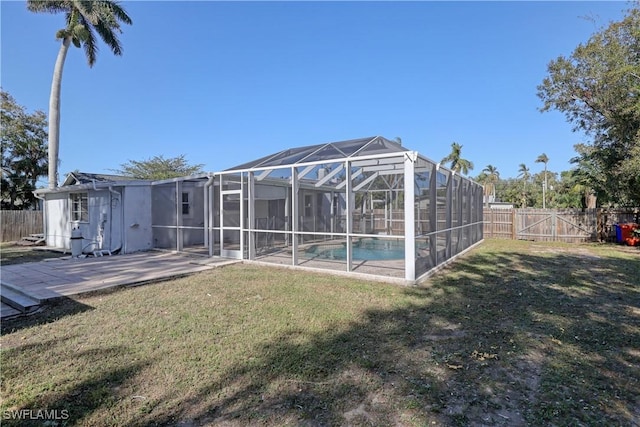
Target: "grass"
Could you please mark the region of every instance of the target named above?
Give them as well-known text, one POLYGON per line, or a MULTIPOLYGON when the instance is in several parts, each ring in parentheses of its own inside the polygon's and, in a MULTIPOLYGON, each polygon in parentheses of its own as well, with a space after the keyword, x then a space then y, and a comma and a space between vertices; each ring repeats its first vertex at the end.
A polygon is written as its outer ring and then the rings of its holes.
POLYGON ((34 262, 52 258, 59 258, 63 256, 61 253, 52 251, 42 250, 34 250, 33 247, 17 245, 15 242, 2 242, 0 245, 0 265, 9 265, 30 262, 34 262))
MULTIPOLYGON (((69 410, 69 420, 59 420, 60 425, 318 425, 509 425, 544 425, 565 426, 637 425, 640 413, 640 251, 608 245, 575 245, 489 240, 421 287, 403 287, 251 265, 236 265, 158 284, 99 293, 56 302, 36 316, 2 323, 2 410, 43 409, 69 410)), ((5 416, 5 425, 24 425, 5 416)))

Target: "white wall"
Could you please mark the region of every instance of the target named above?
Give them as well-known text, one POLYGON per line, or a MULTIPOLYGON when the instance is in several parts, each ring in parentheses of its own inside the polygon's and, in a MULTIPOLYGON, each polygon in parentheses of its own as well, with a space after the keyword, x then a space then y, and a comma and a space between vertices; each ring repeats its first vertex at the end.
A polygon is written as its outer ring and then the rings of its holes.
POLYGON ((83 238, 82 244, 83 252, 88 253, 101 249, 113 251, 120 249, 123 253, 127 253, 151 249, 152 245, 151 212, 151 185, 143 186, 113 187, 114 193, 107 188, 95 190, 68 191, 46 195, 47 245, 62 249, 71 250, 71 230, 78 227, 83 238), (86 192, 88 203, 88 221, 84 222, 76 221, 71 221, 71 207, 70 196, 71 192, 86 192))
POLYGON ((83 252, 88 253, 100 249, 109 249, 112 244, 111 227, 112 218, 110 217, 111 209, 111 195, 107 189, 98 191, 91 190, 87 191, 88 195, 88 222, 83 222, 71 221, 71 228, 80 228, 83 239, 83 252))
POLYGON ((153 241, 151 203, 151 186, 146 186, 126 187, 123 194, 124 206, 124 234, 125 238, 123 252, 126 253, 148 250, 153 247, 153 241))
POLYGON ((259 184, 255 184, 254 188, 255 192, 254 199, 259 200, 270 200, 285 199, 288 189, 287 187, 275 186, 265 185, 259 184))
POLYGON ((108 215, 104 227, 107 232, 101 233, 102 212, 109 213, 110 195, 108 191, 100 191, 87 190, 74 192, 86 192, 88 205, 88 221, 84 222, 71 220, 71 209, 70 192, 55 193, 46 195, 46 212, 45 210, 47 229, 47 245, 57 248, 71 250, 71 230, 78 227, 83 238, 82 246, 84 252, 90 252, 99 248, 101 239, 103 247, 107 248, 110 242, 108 232, 108 215))
POLYGON ((68 193, 63 193, 59 194, 50 194, 46 195, 45 209, 46 233, 46 244, 49 246, 64 249, 70 249, 71 226, 70 221, 70 215, 69 198, 68 193))

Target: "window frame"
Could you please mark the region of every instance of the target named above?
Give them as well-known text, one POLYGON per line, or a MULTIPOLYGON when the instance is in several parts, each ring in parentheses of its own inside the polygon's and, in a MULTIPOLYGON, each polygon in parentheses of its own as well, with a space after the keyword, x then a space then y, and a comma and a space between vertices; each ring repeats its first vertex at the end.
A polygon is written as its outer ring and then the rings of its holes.
POLYGON ((193 193, 190 189, 188 190, 181 190, 180 203, 181 208, 180 211, 183 217, 187 218, 192 217, 193 213, 192 208, 192 197, 193 193), (185 214, 185 207, 187 208, 187 212, 185 214), (185 195, 187 196, 186 199, 187 199, 185 202, 185 195))
POLYGON ((72 222, 87 223, 89 222, 89 213, 88 192, 75 192, 69 194, 70 206, 70 216, 72 222))

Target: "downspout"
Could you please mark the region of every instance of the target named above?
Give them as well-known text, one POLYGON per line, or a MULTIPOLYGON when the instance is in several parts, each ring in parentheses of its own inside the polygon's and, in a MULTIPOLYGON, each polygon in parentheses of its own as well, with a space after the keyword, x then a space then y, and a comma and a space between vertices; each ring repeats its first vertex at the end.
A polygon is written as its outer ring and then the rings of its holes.
MULTIPOLYGON (((99 233, 97 242, 99 245, 97 252, 94 246, 94 255, 99 252, 101 255, 104 248, 105 232, 104 226, 107 219, 103 219, 102 212, 100 212, 98 220, 99 226, 98 233, 99 233)), ((92 182, 94 191, 101 191, 103 190, 98 190, 96 186, 95 179, 92 179, 92 182)), ((95 243, 95 241, 91 241, 81 249, 83 250, 89 246, 95 243)), ((110 230, 109 238, 111 243, 111 232, 110 230)), ((111 228, 111 223, 110 226, 111 228)))
POLYGON ((204 208, 204 238, 205 244, 208 248, 209 256, 213 256, 213 242, 212 242, 210 230, 213 219, 211 206, 213 197, 209 197, 210 188, 214 181, 214 175, 208 177, 209 178, 204 187, 204 201, 205 199, 204 208))
MULTIPOLYGON (((120 243, 118 247, 114 249, 109 249, 109 252, 116 252, 121 250, 123 245, 124 223, 124 213, 122 210, 121 214, 120 243)), ((109 205, 110 209, 110 248, 112 244, 113 228, 113 204, 111 199, 109 205)), ((112 194, 116 194, 118 199, 120 203, 121 208, 123 209, 122 194, 112 189, 114 188, 110 185, 107 190, 112 194)), ((101 191, 96 186, 95 180, 92 180, 93 188, 96 191, 101 191)))
POLYGON ((35 192, 33 192, 34 196, 38 199, 42 201, 43 225, 43 239, 40 239, 35 242, 35 246, 43 242, 44 241, 46 246, 47 236, 47 226, 46 205, 46 199, 42 196, 39 195, 35 192))
MULTIPOLYGON (((120 243, 118 247, 114 249, 110 249, 111 252, 117 252, 121 250, 124 244, 124 235, 125 231, 124 224, 124 206, 122 198, 122 193, 119 192, 113 189, 111 185, 107 188, 111 194, 115 194, 118 198, 121 209, 120 220, 121 224, 120 231, 120 243)), ((111 220, 110 229, 111 237, 113 234, 113 204, 111 200, 110 205, 110 216, 111 220)), ((110 238, 110 247, 112 242, 110 238)))

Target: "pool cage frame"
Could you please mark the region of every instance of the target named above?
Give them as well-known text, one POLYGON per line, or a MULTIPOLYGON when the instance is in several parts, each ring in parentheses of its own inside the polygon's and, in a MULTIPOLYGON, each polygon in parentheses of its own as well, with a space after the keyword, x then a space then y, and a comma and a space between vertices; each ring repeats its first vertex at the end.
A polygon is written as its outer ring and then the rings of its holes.
POLYGON ((416 283, 483 240, 483 187, 468 178, 460 176, 414 151, 409 150, 397 143, 378 136, 287 150, 217 173, 154 182, 152 189, 153 234, 155 247, 222 257, 360 274, 392 281, 416 283))

